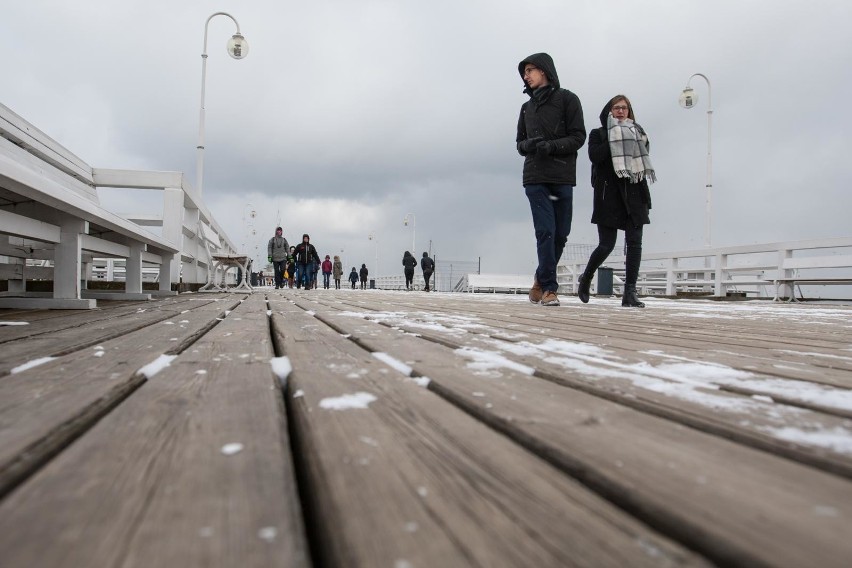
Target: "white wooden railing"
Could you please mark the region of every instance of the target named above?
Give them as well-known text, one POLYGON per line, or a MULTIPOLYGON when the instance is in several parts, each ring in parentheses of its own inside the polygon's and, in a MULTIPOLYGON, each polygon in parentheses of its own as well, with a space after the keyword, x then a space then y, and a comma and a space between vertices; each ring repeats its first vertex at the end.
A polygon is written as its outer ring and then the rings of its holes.
MULTIPOLYGON (((793 297, 794 285, 847 285, 852 283, 852 237, 833 238, 711 248, 659 253, 643 253, 638 286, 643 293, 675 295, 681 292, 703 292, 718 297, 726 297, 731 291, 765 297, 793 297)), ((562 264, 559 268, 558 280, 565 291, 577 293, 577 279, 586 266, 584 261, 562 264)), ((611 255, 604 264, 614 269, 615 288, 619 288, 623 279, 625 258, 621 255, 611 255)))
POLYGON ((126 290, 120 294, 109 292, 109 298, 148 299, 153 294, 170 294, 173 282, 203 283, 208 281, 211 254, 231 254, 237 250, 181 173, 101 169, 92 167, 4 105, 0 104, 0 280, 8 281, 8 291, 0 293, 0 307, 92 308, 105 293, 85 289, 96 259, 121 259, 126 290), (123 217, 101 206, 97 190, 110 188, 150 189, 163 192, 162 215, 123 217), (53 280, 53 293, 28 290, 27 282, 36 279, 53 280), (142 292, 142 279, 159 281, 159 290, 142 292), (148 227, 160 227, 161 235, 150 231, 148 227), (157 277, 143 276, 154 271, 157 277))

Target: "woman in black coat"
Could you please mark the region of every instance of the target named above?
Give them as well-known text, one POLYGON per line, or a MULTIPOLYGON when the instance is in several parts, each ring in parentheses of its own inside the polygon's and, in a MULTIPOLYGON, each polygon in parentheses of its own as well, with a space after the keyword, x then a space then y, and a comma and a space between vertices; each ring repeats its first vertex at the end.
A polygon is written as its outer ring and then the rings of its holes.
POLYGON ((655 173, 648 154, 649 144, 645 131, 635 120, 632 105, 625 95, 616 95, 606 105, 600 115, 602 127, 590 132, 588 144, 589 157, 592 163, 592 184, 594 188, 594 197, 592 222, 598 226, 599 244, 590 257, 584 272, 580 277, 578 294, 583 304, 588 302, 591 281, 597 268, 604 262, 615 246, 618 230, 625 230, 626 273, 622 307, 645 307, 636 297, 636 285, 641 260, 643 226, 650 223, 651 198, 647 182, 655 182, 655 173))

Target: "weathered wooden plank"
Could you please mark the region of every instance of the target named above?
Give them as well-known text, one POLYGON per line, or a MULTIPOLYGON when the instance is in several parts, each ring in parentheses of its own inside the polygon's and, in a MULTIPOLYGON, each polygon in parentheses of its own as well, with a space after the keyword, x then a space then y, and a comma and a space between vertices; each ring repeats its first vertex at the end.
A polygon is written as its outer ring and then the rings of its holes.
POLYGON ((0 498, 84 432, 143 383, 146 379, 138 370, 163 355, 176 355, 182 352, 222 318, 225 310, 232 309, 240 303, 233 297, 230 303, 196 303, 195 308, 176 317, 97 345, 95 349, 84 349, 0 380, 0 498))
POLYGON ((177 302, 170 298, 166 300, 151 301, 136 307, 124 307, 87 322, 85 318, 78 320, 76 315, 69 318, 76 325, 70 325, 66 322, 58 322, 58 328, 51 328, 47 321, 44 326, 33 324, 34 329, 25 331, 31 335, 2 344, 2 360, 0 360, 0 380, 13 369, 33 360, 45 357, 56 357, 86 348, 159 322, 163 322, 198 304, 194 302, 177 302))
POLYGON ((287 425, 278 384, 269 363, 273 354, 263 298, 251 297, 107 416, 0 503, 0 553, 5 568, 44 566, 149 566, 214 567, 307 566, 308 558, 288 447, 287 425), (230 456, 223 453, 233 442, 242 444, 242 450, 230 456))
MULTIPOLYGON (((666 313, 671 309, 642 311, 621 309, 617 304, 596 305, 568 304, 557 310, 547 311, 523 302, 511 307, 511 321, 507 321, 505 301, 493 307, 482 301, 444 300, 430 302, 421 298, 406 301, 404 296, 398 303, 394 297, 394 306, 427 309, 436 313, 462 313, 479 317, 492 324, 500 323, 508 328, 524 326, 541 329, 545 327, 545 333, 571 333, 573 339, 629 346, 633 345, 636 350, 663 345, 668 349, 678 348, 712 354, 713 360, 734 361, 738 358, 748 358, 752 366, 762 369, 768 364, 775 364, 774 372, 785 376, 851 387, 852 356, 838 357, 838 348, 848 348, 852 342, 849 331, 837 331, 841 326, 828 327, 818 340, 808 342, 786 329, 790 322, 778 316, 765 322, 748 335, 740 333, 734 325, 721 327, 717 324, 713 333, 707 333, 708 318, 691 318, 702 323, 700 328, 680 322, 671 323, 672 317, 666 318, 666 313), (798 365, 813 372, 808 378, 793 375, 783 365, 798 365)), ((346 303, 380 311, 387 308, 370 297, 353 298, 348 296, 346 303)), ((719 314, 721 318, 734 316, 719 314)))
POLYGON ((135 301, 106 301, 99 303, 98 307, 92 310, 67 311, 69 312, 50 310, 0 310, 0 313, 11 313, 10 317, 2 316, 4 321, 12 321, 27 322, 27 325, 5 327, 0 327, 0 344, 84 325, 89 325, 102 320, 117 318, 143 310, 154 309, 174 305, 188 303, 191 299, 185 296, 163 298, 143 303, 135 301))
POLYGON ((319 564, 333 566, 629 566, 701 564, 700 559, 654 534, 537 458, 424 389, 413 384, 284 299, 271 295, 273 331, 293 368, 286 390, 296 445, 297 466, 303 473, 319 564), (333 410, 359 400, 365 409, 333 410))
POLYGON ((466 359, 436 343, 369 322, 318 308, 315 303, 296 302, 316 311, 316 317, 371 351, 386 353, 412 367, 412 375, 430 378, 429 388, 571 474, 633 514, 724 566, 846 566, 852 553, 848 519, 852 512, 852 482, 814 469, 705 434, 600 398, 549 383, 511 369, 511 361, 489 370, 466 364, 466 359))
MULTIPOLYGON (((769 396, 789 404, 831 413, 844 418, 850 418, 848 389, 852 388, 852 372, 817 366, 812 355, 806 354, 793 360, 781 356, 769 346, 761 350, 751 348, 735 351, 731 347, 722 351, 706 346, 702 341, 695 341, 685 347, 657 343, 657 338, 648 338, 646 334, 628 334, 622 331, 620 321, 609 324, 615 330, 591 334, 579 324, 559 325, 543 321, 531 324, 526 321, 523 313, 529 312, 529 306, 523 306, 521 317, 516 317, 518 311, 512 310, 511 317, 482 310, 448 311, 448 306, 442 305, 441 309, 407 313, 411 325, 423 325, 439 320, 441 315, 454 318, 460 312, 470 319, 469 332, 508 341, 532 340, 536 338, 561 339, 592 344, 611 350, 612 355, 625 363, 650 363, 657 366, 679 363, 699 363, 726 366, 749 373, 748 382, 733 389, 724 384, 718 388, 751 395, 769 396), (811 387, 811 391, 825 391, 815 401, 796 393, 796 380, 825 385, 825 388, 811 387), (839 388, 837 399, 832 403, 832 392, 839 388)), ((347 305, 369 310, 383 311, 377 303, 346 301, 347 305)), ((842 358, 842 352, 835 350, 828 360, 842 358)), ((771 329, 767 327, 766 334, 771 334, 771 329)), ((852 341, 852 333, 847 334, 852 341)))

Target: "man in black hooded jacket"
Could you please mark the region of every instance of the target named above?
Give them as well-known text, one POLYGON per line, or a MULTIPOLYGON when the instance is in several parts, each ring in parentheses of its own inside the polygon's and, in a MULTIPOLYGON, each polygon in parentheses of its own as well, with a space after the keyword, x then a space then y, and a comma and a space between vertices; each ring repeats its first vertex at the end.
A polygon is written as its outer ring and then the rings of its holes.
POLYGON ((525 157, 523 172, 523 184, 531 207, 537 244, 538 265, 529 297, 531 302, 551 306, 558 306, 556 266, 562 254, 571 226, 573 202, 573 188, 576 184, 576 167, 577 153, 587 139, 581 105, 577 95, 561 87, 552 58, 547 53, 537 53, 519 62, 518 70, 525 84, 524 92, 531 98, 522 106, 518 122, 516 142, 518 152, 525 157))

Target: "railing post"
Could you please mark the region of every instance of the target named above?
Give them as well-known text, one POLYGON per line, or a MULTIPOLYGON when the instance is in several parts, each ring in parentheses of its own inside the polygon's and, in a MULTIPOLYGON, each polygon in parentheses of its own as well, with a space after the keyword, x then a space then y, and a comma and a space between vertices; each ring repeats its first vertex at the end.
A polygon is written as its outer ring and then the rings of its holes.
POLYGON ((88 223, 80 219, 66 216, 60 221, 60 242, 56 244, 54 260, 54 287, 53 298, 58 299, 81 299, 81 292, 82 261, 81 256, 82 235, 87 233, 88 223))
POLYGON ((675 284, 676 280, 676 271, 678 267, 679 258, 673 257, 669 259, 668 267, 666 273, 666 296, 676 296, 676 288, 675 284))
POLYGON ((130 256, 126 259, 125 270, 125 293, 142 293, 142 254, 146 248, 145 244, 137 241, 129 242, 130 256))
POLYGON ((719 297, 726 297, 727 291, 727 285, 723 283, 726 278, 725 270, 727 266, 727 254, 717 253, 715 257, 714 286, 714 296, 719 297))
MULTIPOLYGON (((778 256, 778 263, 777 278, 789 278, 793 276, 793 269, 785 269, 785 260, 792 258, 794 252, 790 249, 780 249, 778 256)), ((794 291, 791 283, 784 283, 777 289, 777 296, 792 298, 794 291)))
MULTIPOLYGON (((185 250, 183 234, 184 204, 184 191, 180 188, 164 188, 163 222, 162 231, 163 238, 172 242, 178 250, 178 254, 172 257, 168 263, 169 268, 166 280, 170 283, 179 283, 181 272, 181 253, 185 250)), ((161 265, 160 277, 162 289, 164 271, 161 265)))

